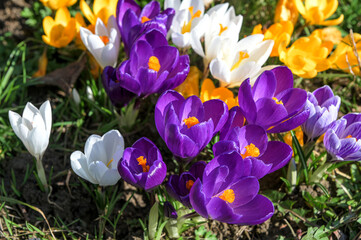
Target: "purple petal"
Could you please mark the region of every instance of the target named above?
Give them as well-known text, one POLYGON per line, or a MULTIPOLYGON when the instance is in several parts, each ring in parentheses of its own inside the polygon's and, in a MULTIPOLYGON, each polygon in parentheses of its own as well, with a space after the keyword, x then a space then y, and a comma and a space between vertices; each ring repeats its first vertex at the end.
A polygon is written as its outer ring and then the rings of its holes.
POLYGON ((263 161, 253 157, 248 158, 252 161, 252 167, 250 175, 255 177, 258 179, 260 179, 269 173, 272 167, 272 164, 267 164, 263 162, 263 161))
POLYGON ((206 218, 208 218, 208 214, 206 206, 207 202, 206 201, 206 197, 203 192, 202 184, 200 180, 201 179, 197 179, 193 186, 192 186, 189 197, 190 198, 190 202, 194 210, 200 215, 206 218))
POLYGON ((189 171, 196 179, 199 178, 202 180, 203 176, 203 173, 207 163, 203 161, 199 161, 195 163, 194 163, 191 167, 189 171))
POLYGON ((240 108, 243 115, 247 120, 250 123, 254 123, 256 122, 257 114, 257 110, 255 101, 253 99, 252 90, 249 79, 246 79, 241 85, 239 90, 238 99, 240 108))
POLYGON ((207 205, 207 209, 208 213, 211 218, 219 221, 228 223, 230 222, 237 221, 240 217, 235 214, 234 214, 232 209, 229 204, 225 201, 217 197, 213 197, 209 202, 207 205))
POLYGON ((278 104, 272 99, 268 98, 265 98, 261 99, 256 102, 257 110, 257 118, 255 122, 253 123, 259 125, 267 129, 272 126, 286 118, 288 116, 287 112, 285 108, 282 104, 278 104))
POLYGON ((259 157, 265 164, 271 164, 272 167, 269 173, 273 172, 281 168, 287 164, 291 158, 292 156, 292 148, 288 145, 282 142, 276 141, 269 141, 268 144, 267 148, 263 155, 259 157))
POLYGON ((233 189, 235 196, 234 202, 233 202, 229 204, 231 208, 235 208, 248 203, 256 196, 258 192, 260 187, 259 184, 258 179, 252 176, 250 176, 241 179, 230 186, 229 189, 233 189))
POLYGON ((218 132, 224 125, 226 122, 228 118, 228 108, 226 104, 222 101, 217 99, 213 99, 215 100, 211 100, 204 102, 203 107, 204 105, 205 118, 206 120, 211 119, 212 119, 214 126, 214 133, 218 132))
POLYGON ((236 142, 229 140, 222 140, 214 144, 212 149, 215 157, 220 155, 224 153, 228 153, 234 151, 235 151, 239 152, 239 148, 236 142))
POLYGON ((149 173, 148 171, 145 187, 144 187, 146 191, 148 191, 156 187, 161 184, 164 180, 166 175, 167 169, 166 164, 161 160, 157 160, 159 161, 155 161, 151 167, 150 165, 149 173))
POLYGON ((268 219, 273 215, 274 211, 274 207, 271 201, 267 198, 261 195, 257 195, 252 201, 245 205, 235 208, 234 211, 236 214, 241 215, 240 219, 236 221, 232 222, 232 224, 253 225, 259 224, 262 223, 268 219))
POLYGON ((288 119, 285 121, 277 125, 273 128, 267 130, 267 133, 275 133, 286 132, 296 128, 297 127, 303 124, 307 119, 309 115, 309 110, 304 110, 288 119))
POLYGON ((230 132, 234 127, 243 127, 245 120, 243 115, 242 114, 241 110, 238 106, 234 106, 229 112, 227 121, 224 125, 220 132, 220 140, 222 140, 226 139, 230 132))
POLYGON ((160 13, 160 6, 159 2, 155 1, 151 1, 151 2, 145 5, 139 16, 140 18, 144 16, 148 17, 150 19, 154 18, 154 17, 160 13))
POLYGON ((322 105, 323 103, 329 99, 334 97, 333 91, 331 89, 328 85, 324 85, 323 87, 316 89, 313 93, 313 94, 317 100, 318 101, 318 105, 322 105))
POLYGON ((283 102, 283 104, 287 111, 289 115, 293 115, 300 111, 305 106, 307 99, 307 93, 305 90, 296 88, 291 88, 293 89, 288 89, 284 91, 277 95, 275 96, 278 100, 283 102))
POLYGON ((122 20, 125 13, 128 9, 130 9, 135 12, 136 15, 139 16, 141 9, 139 5, 133 0, 119 0, 117 4, 116 14, 117 22, 120 30, 122 27, 122 20))
POLYGON ((275 91, 275 95, 277 95, 281 92, 287 89, 292 88, 293 88, 293 75, 290 69, 285 66, 280 66, 270 70, 274 74, 277 81, 277 86, 275 91))
POLYGON ((270 71, 265 71, 258 77, 252 89, 253 97, 254 101, 256 101, 261 98, 272 98, 274 95, 276 87, 276 80, 274 74, 270 71))

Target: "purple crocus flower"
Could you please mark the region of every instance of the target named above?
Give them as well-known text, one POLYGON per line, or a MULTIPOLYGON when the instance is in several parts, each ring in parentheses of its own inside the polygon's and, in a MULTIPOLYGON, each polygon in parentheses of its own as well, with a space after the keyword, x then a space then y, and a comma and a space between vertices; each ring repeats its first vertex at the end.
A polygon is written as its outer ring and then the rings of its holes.
POLYGON ((136 141, 132 146, 125 149, 122 159, 118 162, 118 170, 122 178, 127 182, 137 187, 143 188, 147 191, 149 191, 161 184, 165 178, 167 170, 166 164, 163 161, 161 154, 159 150, 154 143, 147 138, 143 137, 136 141))
POLYGON ((120 86, 119 82, 116 77, 116 69, 110 66, 106 66, 108 67, 105 67, 102 73, 102 82, 106 92, 110 99, 113 105, 118 106, 123 106, 127 104, 132 98, 136 96, 134 93, 128 91, 120 86))
POLYGON ((178 218, 178 215, 175 209, 171 203, 167 201, 165 201, 164 204, 163 210, 164 216, 169 218, 176 219, 178 218))
POLYGON ((292 157, 292 148, 285 143, 278 141, 268 141, 268 137, 266 131, 261 127, 257 125, 247 125, 241 128, 237 127, 233 128, 225 139, 220 141, 213 145, 213 152, 215 157, 224 153, 235 151, 245 159, 246 158, 251 160, 253 165, 257 165, 256 171, 251 174, 259 179, 266 175, 279 169, 286 165, 292 157))
POLYGON ((168 182, 166 183, 166 187, 168 194, 178 201, 182 203, 184 205, 189 208, 191 208, 191 205, 189 199, 189 193, 195 181, 199 178, 202 180, 203 172, 206 165, 206 163, 202 161, 198 162, 197 162, 192 165, 189 171, 181 173, 181 175, 171 175, 169 178, 168 182))
POLYGON ((361 113, 351 113, 344 116, 340 119, 335 122, 334 126, 327 130, 323 141, 325 147, 327 151, 332 157, 332 161, 361 161, 361 113))
POLYGON ((172 90, 167 90, 158 100, 155 110, 155 124, 160 135, 165 142, 167 146, 174 155, 183 158, 193 158, 209 143, 214 135, 222 128, 228 117, 228 107, 223 101, 216 99, 207 101, 203 103, 199 98, 193 95, 186 99, 177 92, 172 90))
POLYGON ((175 10, 171 8, 167 9, 160 13, 160 4, 156 1, 152 1, 146 5, 145 5, 143 9, 133 0, 120 0, 117 5, 117 21, 120 31, 122 39, 124 46, 125 52, 129 55, 130 52, 133 45, 141 35, 148 31, 152 29, 156 29, 166 36, 172 22, 173 18, 175 14, 175 10))
POLYGON ((263 72, 257 79, 252 88, 249 78, 241 84, 238 97, 239 103, 242 113, 249 124, 254 124, 262 126, 269 133, 277 133, 291 130, 302 124, 307 118, 309 114, 309 110, 303 110, 307 99, 307 94, 305 90, 296 88, 293 88, 293 76, 291 71, 285 66, 281 66, 268 71, 263 72))
POLYGON ((192 206, 197 213, 206 218, 211 218, 223 222, 234 224, 252 225, 259 224, 267 220, 273 215, 274 209, 272 202, 267 198, 258 194, 260 186, 258 180, 252 173, 257 166, 252 165, 251 159, 243 159, 237 152, 233 151, 234 152, 222 154, 216 157, 209 162, 206 167, 203 174, 203 179, 197 179, 190 191, 190 201, 192 206))
POLYGON ((123 62, 117 70, 117 78, 123 88, 141 97, 156 93, 161 93, 168 89, 172 89, 180 85, 186 78, 189 72, 189 59, 188 55, 184 55, 180 56, 177 48, 168 45, 167 41, 163 34, 156 30, 153 30, 143 35, 141 40, 138 40, 132 49, 129 59, 123 62))
POLYGON ((326 85, 317 89, 312 93, 308 92, 307 101, 304 109, 309 109, 310 114, 307 120, 303 123, 302 128, 307 137, 307 141, 312 141, 319 137, 326 132, 327 129, 331 127, 333 123, 337 120, 341 100, 339 96, 334 96, 334 95, 331 89, 328 85, 326 85))

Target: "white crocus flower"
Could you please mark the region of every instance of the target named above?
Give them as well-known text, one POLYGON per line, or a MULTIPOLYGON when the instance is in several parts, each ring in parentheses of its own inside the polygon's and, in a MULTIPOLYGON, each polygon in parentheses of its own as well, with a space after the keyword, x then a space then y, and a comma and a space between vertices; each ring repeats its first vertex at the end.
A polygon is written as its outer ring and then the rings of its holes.
POLYGON ((40 162, 49 143, 49 140, 52 122, 52 115, 50 103, 48 100, 41 105, 40 109, 37 109, 34 105, 29 102, 27 103, 23 112, 22 117, 19 114, 9 110, 9 117, 10 123, 15 133, 21 140, 30 154, 36 158, 38 162, 40 162))
POLYGON ((80 30, 80 34, 82 41, 86 47, 94 57, 102 68, 109 66, 116 67, 117 63, 118 56, 120 43, 120 36, 117 24, 114 16, 109 16, 107 28, 104 24, 100 18, 98 18, 96 23, 95 30, 95 34, 85 28, 81 27, 80 30))
POLYGON ((180 0, 165 0, 164 7, 167 8, 174 8, 176 12, 169 33, 172 37, 172 41, 177 47, 182 48, 187 48, 191 46, 191 38, 201 38, 204 34, 204 28, 202 22, 202 18, 204 14, 204 5, 203 0, 183 0, 181 3, 180 0))
POLYGON ((76 174, 86 180, 94 184, 98 184, 101 186, 108 186, 116 184, 120 178, 117 166, 120 159, 123 155, 124 147, 124 141, 122 135, 116 130, 111 130, 101 137, 98 135, 91 135, 87 140, 85 145, 84 152, 78 151, 73 152, 70 157, 71 161, 71 167, 76 174))
POLYGON ((256 34, 244 38, 237 43, 234 44, 230 39, 223 41, 217 58, 213 59, 210 64, 210 71, 213 77, 221 81, 221 86, 228 87, 234 87, 239 86, 245 79, 254 77, 260 70, 262 66, 268 59, 273 47, 274 41, 270 40, 262 41, 264 37, 262 34, 256 34))
POLYGON ((232 39, 230 40, 236 43, 238 40, 243 18, 242 15, 236 16, 233 6, 228 9, 229 3, 225 3, 223 4, 219 4, 212 8, 208 10, 202 20, 205 31, 204 36, 204 51, 201 42, 201 38, 192 38, 191 41, 193 50, 204 59, 204 65, 207 67, 211 60, 216 58, 220 50, 222 43, 226 39, 232 39))

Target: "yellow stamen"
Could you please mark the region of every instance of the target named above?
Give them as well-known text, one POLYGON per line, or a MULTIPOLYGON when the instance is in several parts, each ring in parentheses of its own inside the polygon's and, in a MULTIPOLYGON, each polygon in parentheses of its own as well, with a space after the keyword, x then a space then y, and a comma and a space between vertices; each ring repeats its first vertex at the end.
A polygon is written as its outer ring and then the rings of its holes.
POLYGON ((185 32, 190 32, 191 30, 192 22, 195 18, 199 18, 201 16, 201 12, 199 9, 194 15, 193 12, 194 7, 192 6, 190 7, 188 8, 190 9, 188 9, 191 15, 191 18, 187 24, 185 22, 181 30, 182 34, 187 33, 185 32))
POLYGON ((251 157, 258 157, 260 154, 260 152, 258 148, 252 143, 248 145, 244 148, 246 148, 246 152, 243 154, 241 154, 242 158, 245 158, 250 156, 251 157))
POLYGON ((189 128, 199 123, 199 120, 195 117, 190 117, 183 120, 183 123, 184 121, 187 126, 189 128))
POLYGON ((220 197, 219 195, 219 198, 229 203, 233 203, 235 199, 235 195, 233 190, 232 189, 228 189, 224 191, 220 197))
POLYGON ((188 191, 189 189, 189 192, 192 187, 194 183, 194 181, 193 180, 188 180, 186 183, 186 187, 188 191))
POLYGON ((99 36, 102 41, 105 45, 109 42, 109 38, 106 36, 99 36))
POLYGON ((106 166, 109 167, 109 166, 113 161, 113 157, 108 163, 106 166))
POLYGON ((275 97, 271 98, 277 103, 275 104, 282 104, 283 106, 283 103, 281 99, 280 101, 275 97))
POLYGON ((239 54, 239 58, 237 62, 232 66, 231 71, 232 71, 237 68, 238 68, 241 63, 244 59, 249 58, 249 54, 246 52, 240 51, 239 54))
POLYGON ((145 164, 147 163, 147 162, 145 157, 143 156, 141 156, 136 159, 137 160, 139 164, 138 165, 142 166, 142 171, 145 172, 149 172, 149 170, 150 166, 145 164))
POLYGON ((147 18, 149 17, 143 16, 141 19, 141 23, 144 23, 151 20, 152 19, 147 18))
POLYGON ((220 36, 223 32, 227 30, 229 28, 227 26, 225 27, 224 28, 222 24, 218 24, 220 25, 220 31, 218 35, 220 36))
POLYGON ((161 66, 160 67, 159 59, 157 57, 153 56, 152 55, 149 59, 148 63, 149 69, 151 69, 157 72, 159 71, 161 66))

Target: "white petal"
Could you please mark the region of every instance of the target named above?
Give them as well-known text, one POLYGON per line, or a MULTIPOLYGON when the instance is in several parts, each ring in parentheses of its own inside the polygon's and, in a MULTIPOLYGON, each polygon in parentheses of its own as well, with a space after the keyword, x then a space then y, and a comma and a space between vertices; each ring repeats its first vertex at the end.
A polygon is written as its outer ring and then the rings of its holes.
POLYGON ((17 113, 14 112, 10 110, 8 114, 9 115, 9 119, 11 126, 15 133, 18 137, 18 138, 22 139, 23 136, 20 133, 19 127, 20 127, 22 121, 21 116, 17 113))
POLYGON ((114 185, 118 182, 121 177, 117 169, 108 169, 106 173, 104 174, 99 183, 100 186, 110 186, 114 185))
POLYGON ((177 12, 179 10, 180 6, 180 0, 165 0, 164 3, 164 9, 170 8, 174 8, 176 11, 177 12))
POLYGON ((88 36, 92 35, 93 33, 87 29, 82 27, 80 27, 80 36, 82 41, 85 46, 85 47, 89 49, 88 38, 88 36))
POLYGON ((118 55, 118 50, 112 43, 108 43, 103 49, 102 53, 101 54, 101 61, 98 63, 103 67, 101 68, 105 68, 107 66, 109 66, 116 67, 117 63, 118 55))
POLYGON ((241 83, 246 79, 257 73, 260 70, 260 66, 254 62, 247 62, 243 63, 237 68, 232 71, 231 76, 231 83, 230 87, 240 86, 241 83))
POLYGON ((51 106, 49 100, 48 100, 42 104, 40 108, 40 112, 44 121, 47 134, 48 138, 50 137, 51 128, 52 124, 52 115, 51 106))
POLYGON ((177 47, 182 48, 189 47, 190 45, 190 33, 188 32, 184 34, 179 33, 175 32, 173 33, 172 34, 172 41, 177 47))
POLYGON ((237 51, 247 50, 248 53, 252 51, 257 45, 257 44, 261 43, 264 37, 264 35, 262 34, 255 34, 246 37, 240 40, 237 44, 237 49, 240 49, 237 51))
MULTIPOLYGON (((124 140, 122 136, 118 130, 110 130, 112 131, 108 131, 103 137, 103 146, 104 146, 107 158, 109 160, 113 158, 115 153, 120 150, 120 153, 118 153, 122 155, 118 158, 122 157, 124 149, 124 140)), ((113 159, 113 161, 117 161, 120 159, 113 159)))
POLYGON ((274 44, 274 41, 272 40, 266 40, 257 45, 253 51, 249 54, 251 56, 247 59, 244 60, 248 61, 254 61, 261 66, 266 62, 270 55, 274 44))
POLYGON ((99 185, 103 184, 101 182, 101 181, 104 175, 108 173, 109 169, 103 162, 99 161, 94 161, 96 162, 91 162, 89 165, 89 173, 95 178, 99 185))
POLYGON ((100 36, 94 35, 89 35, 88 38, 88 49, 100 65, 102 65, 102 61, 101 56, 104 46, 105 46, 103 42, 99 37, 100 36))
POLYGON ((94 144, 95 143, 101 140, 101 137, 98 135, 93 134, 93 135, 90 136, 87 140, 85 144, 84 151, 86 157, 89 161, 89 157, 94 144))
POLYGON ((210 62, 210 71, 213 77, 223 82, 228 83, 230 82, 230 74, 231 74, 230 70, 225 62, 218 58, 215 59, 210 62))
POLYGON ((48 145, 49 141, 49 140, 46 136, 46 132, 43 130, 46 130, 39 127, 37 127, 32 130, 29 133, 28 141, 29 147, 28 151, 34 156, 38 159, 40 156, 40 159, 43 155, 48 145))
POLYGON ((205 57, 202 44, 201 45, 200 37, 195 34, 191 34, 190 43, 193 49, 196 53, 202 57, 205 57))
POLYGON ((32 103, 28 102, 25 107, 23 113, 22 117, 29 120, 31 122, 32 122, 35 114, 38 113, 40 114, 40 112, 32 103))
POLYGON ((73 170, 77 175, 90 182, 94 184, 95 184, 99 183, 93 178, 89 172, 88 168, 87 159, 83 153, 79 151, 76 151, 72 153, 70 157, 71 162, 71 166, 73 170))
POLYGON ((100 18, 97 18, 95 29, 95 35, 100 36, 108 36, 108 30, 106 26, 104 24, 100 18))
POLYGON ((118 33, 119 36, 119 31, 117 23, 115 17, 112 15, 111 15, 108 20, 107 27, 109 34, 111 31, 111 29, 115 29, 118 33))

